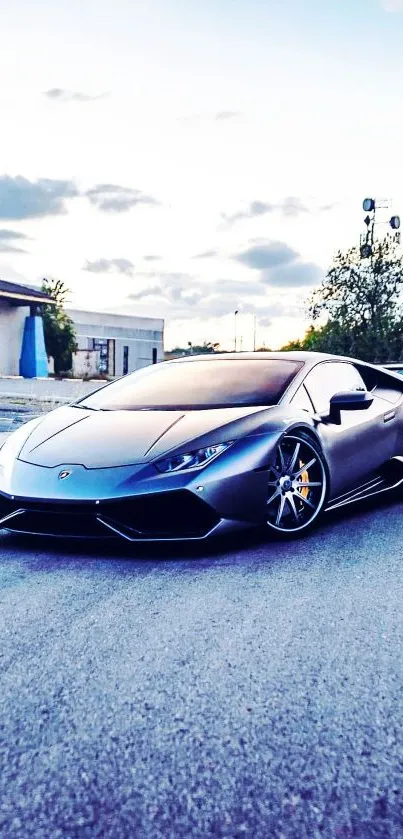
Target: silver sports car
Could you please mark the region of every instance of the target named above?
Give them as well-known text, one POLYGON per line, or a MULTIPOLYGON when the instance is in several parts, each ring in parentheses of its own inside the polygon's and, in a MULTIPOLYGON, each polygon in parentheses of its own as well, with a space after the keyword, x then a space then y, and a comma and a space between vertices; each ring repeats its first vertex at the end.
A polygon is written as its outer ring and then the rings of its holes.
POLYGON ((79 537, 118 537, 130 541, 199 539, 264 523, 269 531, 291 536, 309 529, 323 512, 395 488, 403 481, 403 378, 396 373, 351 359, 312 353, 288 353, 225 354, 189 357, 148 367, 110 384, 78 402, 31 421, 11 435, 0 450, 0 527, 16 532, 79 537))

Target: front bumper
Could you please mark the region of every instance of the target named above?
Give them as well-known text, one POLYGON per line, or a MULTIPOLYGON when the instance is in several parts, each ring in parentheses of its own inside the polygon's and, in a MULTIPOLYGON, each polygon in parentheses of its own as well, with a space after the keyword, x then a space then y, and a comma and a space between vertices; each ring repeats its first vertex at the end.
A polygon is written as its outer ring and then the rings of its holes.
POLYGON ((38 500, 0 495, 0 526, 14 532, 63 537, 90 538, 120 537, 132 541, 191 539, 203 539, 217 530, 222 521, 210 506, 187 490, 174 491, 107 501, 90 501, 73 503, 64 501, 38 500))
POLYGON ((201 539, 230 530, 244 528, 264 521, 266 513, 268 440, 266 435, 241 440, 205 468, 163 475, 150 463, 111 468, 89 469, 79 464, 59 464, 54 467, 42 467, 15 458, 0 474, 0 527, 14 532, 67 537, 92 538, 118 537, 132 541, 162 541, 184 539, 201 539), (59 479, 64 470, 69 472, 68 479, 59 479))

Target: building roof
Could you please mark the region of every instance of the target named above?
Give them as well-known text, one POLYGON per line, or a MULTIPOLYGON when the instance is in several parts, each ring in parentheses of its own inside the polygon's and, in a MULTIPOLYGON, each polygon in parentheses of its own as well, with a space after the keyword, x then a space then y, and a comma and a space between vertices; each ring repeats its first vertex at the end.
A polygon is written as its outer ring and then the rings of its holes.
POLYGON ((45 293, 36 287, 18 284, 0 279, 0 297, 18 305, 22 305, 36 303, 46 303, 54 305, 55 301, 45 293))
POLYGON ((90 311, 73 308, 68 305, 66 311, 72 319, 77 327, 83 328, 89 325, 97 326, 110 326, 133 329, 142 327, 163 332, 164 327, 164 318, 152 317, 143 315, 129 314, 104 311, 90 311))

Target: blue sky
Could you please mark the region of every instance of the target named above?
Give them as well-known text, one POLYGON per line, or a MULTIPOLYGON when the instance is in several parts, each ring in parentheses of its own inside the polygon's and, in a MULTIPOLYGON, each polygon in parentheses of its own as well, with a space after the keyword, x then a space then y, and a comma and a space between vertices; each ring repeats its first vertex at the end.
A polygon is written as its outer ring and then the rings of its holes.
POLYGON ((258 325, 258 340, 274 347, 305 331, 304 301, 324 273, 336 249, 357 243, 362 225, 361 201, 365 194, 392 199, 392 210, 403 213, 403 176, 400 165, 403 131, 401 100, 403 87, 403 0, 290 0, 146 0, 71 0, 1 1, 0 53, 2 130, 0 136, 0 277, 35 283, 44 275, 62 278, 71 289, 74 307, 165 316, 167 346, 188 341, 220 340, 224 346, 232 345, 233 311, 237 308, 244 349, 251 347, 254 316, 258 325))

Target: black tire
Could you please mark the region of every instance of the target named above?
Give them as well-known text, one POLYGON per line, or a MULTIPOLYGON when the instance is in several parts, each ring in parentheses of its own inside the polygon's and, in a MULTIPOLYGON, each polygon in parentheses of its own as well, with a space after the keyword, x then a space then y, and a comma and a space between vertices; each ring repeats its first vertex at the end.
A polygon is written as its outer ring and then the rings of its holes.
POLYGON ((318 443, 302 431, 298 430, 285 434, 277 448, 273 464, 269 469, 267 508, 267 526, 270 531, 287 538, 302 535, 315 526, 326 504, 329 484, 328 469, 324 456, 318 443))

